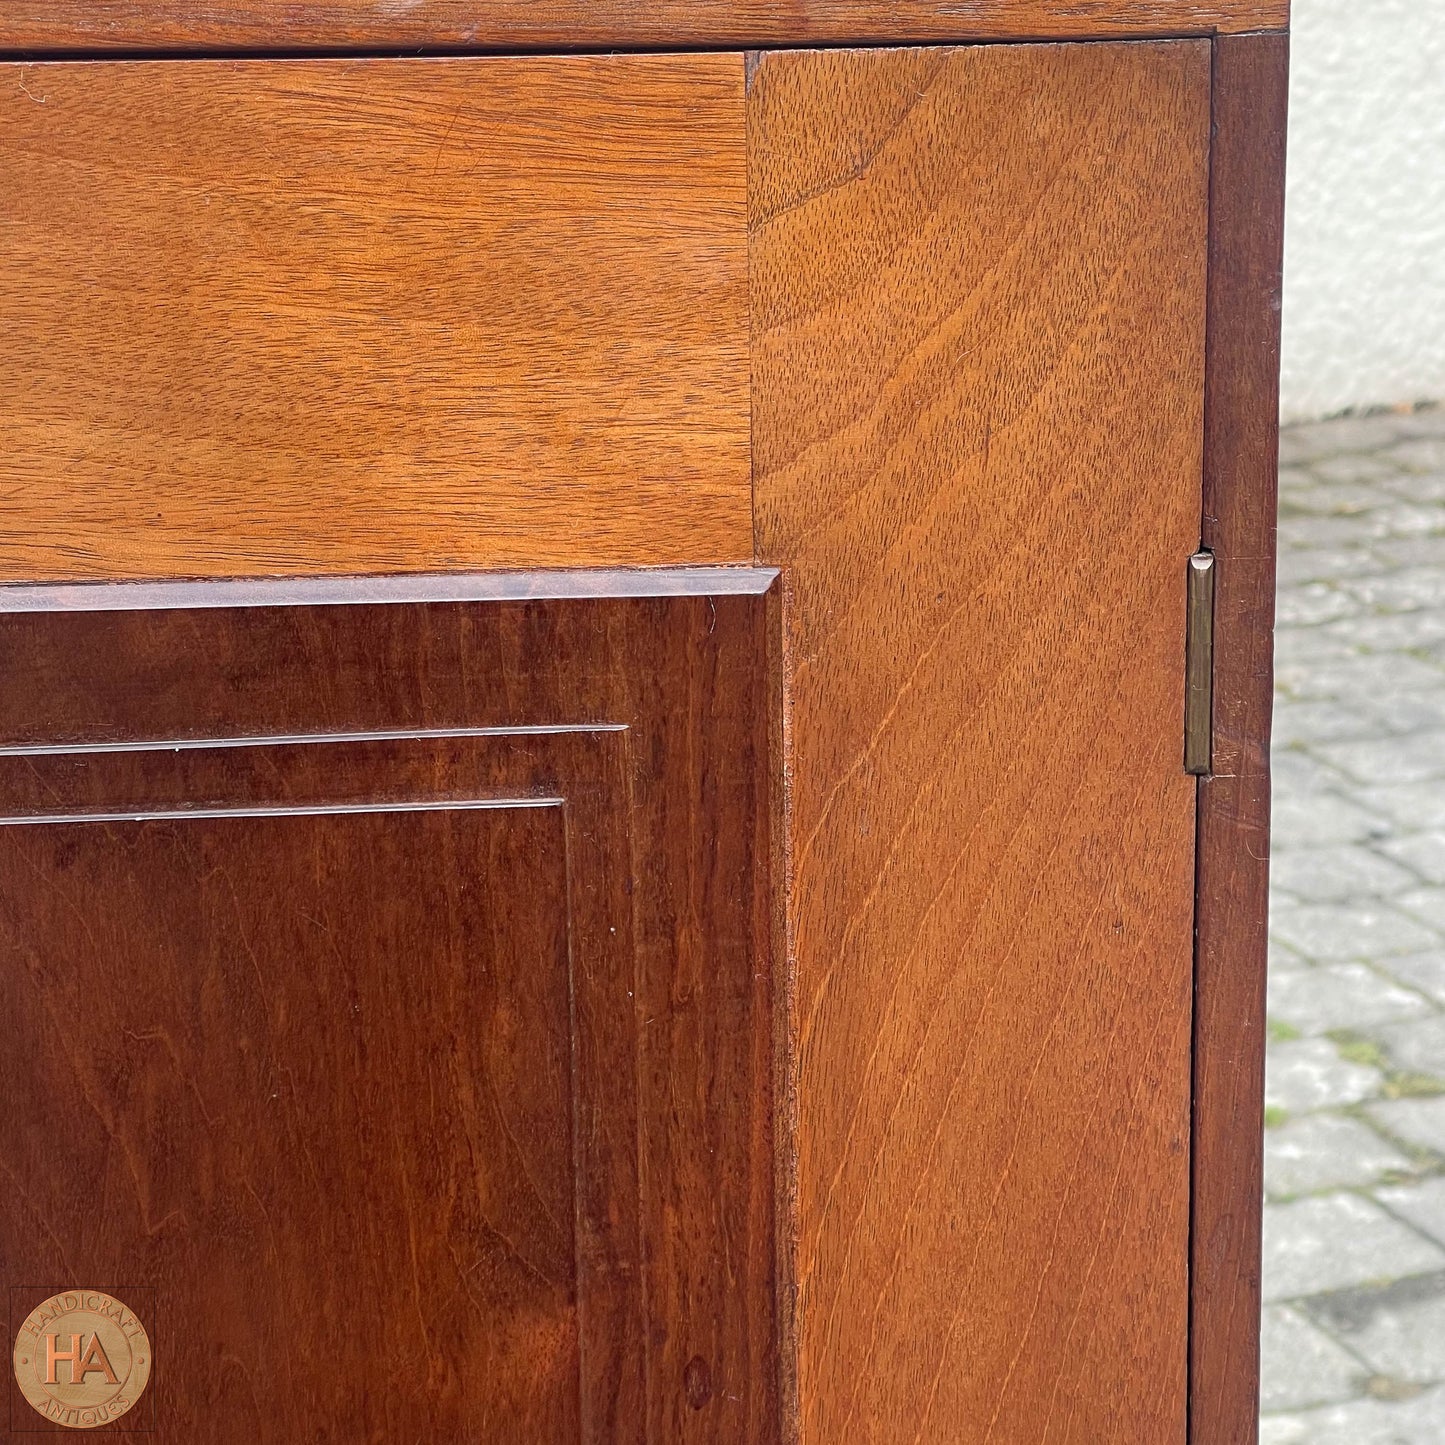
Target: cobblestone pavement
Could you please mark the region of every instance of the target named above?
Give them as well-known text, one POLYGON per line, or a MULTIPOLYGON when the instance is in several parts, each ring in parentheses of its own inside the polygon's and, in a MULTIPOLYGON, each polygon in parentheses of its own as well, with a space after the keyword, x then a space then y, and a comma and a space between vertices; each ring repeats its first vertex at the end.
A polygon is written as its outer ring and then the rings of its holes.
POLYGON ((1287 430, 1281 440, 1281 507, 1265 1181, 1262 1445, 1445 1445, 1445 410, 1334 421, 1287 430))

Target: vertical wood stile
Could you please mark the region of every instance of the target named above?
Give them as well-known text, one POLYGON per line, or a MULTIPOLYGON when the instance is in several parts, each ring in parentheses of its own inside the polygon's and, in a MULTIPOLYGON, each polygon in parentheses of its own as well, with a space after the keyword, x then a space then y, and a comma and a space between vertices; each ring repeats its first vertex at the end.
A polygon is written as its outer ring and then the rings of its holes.
POLYGON ((1191 1354, 1192 1445, 1251 1445, 1257 1436, 1260 1288, 1260 1230, 1269 828, 1280 295, 1288 38, 1262 34, 1215 41, 1203 538, 1217 558, 1213 774, 1199 784, 1191 1354))
POLYGON ((789 950, 796 975, 798 1424, 803 1445, 1184 1441, 1194 789, 1181 763, 1185 558, 1198 546, 1210 46, 1182 43, 768 54, 752 73, 749 100, 754 489, 760 556, 784 567, 791 724, 789 950))

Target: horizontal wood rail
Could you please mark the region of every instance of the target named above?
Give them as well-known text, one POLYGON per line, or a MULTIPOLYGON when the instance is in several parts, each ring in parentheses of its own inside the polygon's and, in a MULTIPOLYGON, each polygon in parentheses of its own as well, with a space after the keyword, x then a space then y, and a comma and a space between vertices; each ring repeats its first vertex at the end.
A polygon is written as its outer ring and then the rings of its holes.
POLYGON ((0 15, 0 49, 66 52, 137 49, 183 53, 282 48, 301 50, 382 47, 529 50, 936 43, 1022 39, 1138 38, 1217 34, 1285 28, 1289 0, 986 0, 968 5, 949 0, 661 0, 642 6, 631 0, 422 0, 403 6, 387 0, 228 0, 200 7, 184 0, 12 0, 0 15))

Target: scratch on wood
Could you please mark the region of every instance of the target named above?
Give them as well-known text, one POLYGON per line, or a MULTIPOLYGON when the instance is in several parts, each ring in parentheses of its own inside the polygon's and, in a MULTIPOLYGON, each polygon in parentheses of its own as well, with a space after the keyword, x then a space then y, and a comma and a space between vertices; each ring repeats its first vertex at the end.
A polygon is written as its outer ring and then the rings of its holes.
POLYGON ((16 78, 17 85, 21 92, 37 104, 43 105, 48 102, 48 97, 37 95, 29 89, 26 83, 26 75, 28 67, 22 67, 17 71, 16 78))

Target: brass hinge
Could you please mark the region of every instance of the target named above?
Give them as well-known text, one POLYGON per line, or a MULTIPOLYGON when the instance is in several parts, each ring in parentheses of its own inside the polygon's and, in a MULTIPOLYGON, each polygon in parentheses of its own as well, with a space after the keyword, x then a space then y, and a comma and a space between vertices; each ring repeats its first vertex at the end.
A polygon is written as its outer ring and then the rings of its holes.
POLYGON ((1214 648, 1215 557, 1210 551, 1202 550, 1189 557, 1187 576, 1186 673, 1184 745, 1184 770, 1193 775, 1207 775, 1211 772, 1212 754, 1213 656, 1214 648))

